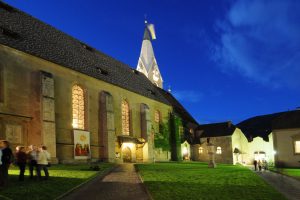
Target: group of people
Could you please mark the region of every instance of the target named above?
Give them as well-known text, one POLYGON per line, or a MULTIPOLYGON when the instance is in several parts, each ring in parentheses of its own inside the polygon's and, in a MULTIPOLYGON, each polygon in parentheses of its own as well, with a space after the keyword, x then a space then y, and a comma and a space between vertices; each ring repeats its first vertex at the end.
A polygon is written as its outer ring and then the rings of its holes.
POLYGON ((15 155, 9 147, 9 142, 5 140, 1 140, 0 143, 0 187, 5 187, 8 183, 8 171, 10 164, 14 164, 18 166, 20 171, 19 176, 19 181, 24 181, 24 176, 27 163, 29 168, 30 179, 35 179, 34 172, 35 171, 38 180, 42 180, 41 171, 43 170, 45 174, 44 180, 48 180, 49 176, 48 168, 50 164, 49 159, 50 161, 50 154, 47 150, 46 146, 41 146, 37 148, 35 145, 31 145, 26 148, 25 146, 17 146, 15 155))
POLYGON ((268 170, 268 164, 266 160, 254 160, 253 162, 254 166, 254 170, 257 171, 257 170, 262 171, 262 169, 264 170, 268 170))

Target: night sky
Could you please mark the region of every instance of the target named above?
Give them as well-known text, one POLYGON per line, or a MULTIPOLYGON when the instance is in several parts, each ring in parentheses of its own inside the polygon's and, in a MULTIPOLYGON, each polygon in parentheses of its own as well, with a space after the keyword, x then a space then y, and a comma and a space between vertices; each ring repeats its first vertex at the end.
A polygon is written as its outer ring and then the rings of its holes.
POLYGON ((53 0, 49 1, 33 0, 4 0, 6 2, 103 52, 135 68, 137 64, 142 42, 145 16, 149 22, 155 24, 157 40, 152 41, 155 54, 164 82, 164 89, 171 87, 173 93, 199 123, 212 123, 230 120, 236 123, 253 116, 295 109, 300 106, 300 0, 256 0, 252 1, 234 0, 134 0, 87 0, 83 1, 73 0, 53 0))

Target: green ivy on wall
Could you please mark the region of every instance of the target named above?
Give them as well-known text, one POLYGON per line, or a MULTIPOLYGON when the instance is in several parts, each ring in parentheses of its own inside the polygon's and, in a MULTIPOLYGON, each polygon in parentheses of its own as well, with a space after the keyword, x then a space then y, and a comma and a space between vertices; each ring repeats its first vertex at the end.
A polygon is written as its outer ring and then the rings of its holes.
POLYGON ((156 132, 154 138, 154 142, 155 148, 161 148, 165 151, 170 151, 169 135, 169 120, 165 121, 167 122, 161 122, 159 125, 159 132, 156 132))
POLYGON ((184 126, 183 125, 181 118, 170 112, 168 120, 164 123, 159 124, 159 132, 155 133, 154 142, 155 148, 161 148, 166 151, 171 151, 171 160, 174 161, 178 161, 182 159, 181 152, 181 142, 183 135, 181 135, 179 126, 180 127, 184 126))

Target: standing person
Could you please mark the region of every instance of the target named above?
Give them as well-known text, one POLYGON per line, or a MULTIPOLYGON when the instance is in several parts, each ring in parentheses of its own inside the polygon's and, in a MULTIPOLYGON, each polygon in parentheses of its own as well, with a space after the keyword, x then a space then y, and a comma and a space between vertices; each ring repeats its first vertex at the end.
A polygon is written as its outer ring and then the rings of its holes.
POLYGON ((27 153, 29 168, 30 175, 30 179, 33 179, 34 177, 33 171, 36 170, 37 172, 37 154, 38 156, 37 147, 34 145, 30 145, 29 147, 29 151, 27 153))
POLYGON ((262 164, 261 160, 258 161, 258 166, 260 172, 262 169, 262 164))
POLYGON ((257 171, 257 159, 256 161, 255 158, 253 162, 255 171, 257 171))
POLYGON ((10 165, 11 164, 13 159, 13 155, 12 151, 9 147, 9 142, 5 140, 1 140, 0 143, 0 147, 2 150, 2 156, 1 160, 2 164, 0 168, 1 179, 0 180, 0 186, 7 186, 8 182, 8 169, 10 165))
POLYGON ((20 171, 19 177, 19 181, 24 181, 24 175, 26 166, 27 156, 25 152, 25 147, 23 146, 18 146, 16 154, 16 163, 19 167, 20 171))
POLYGON ((268 164, 266 160, 263 160, 263 167, 265 171, 268 170, 268 164))
POLYGON ((37 160, 37 171, 38 179, 41 180, 41 172, 42 168, 45 174, 45 179, 46 181, 49 177, 49 174, 47 166, 48 166, 48 160, 50 160, 50 155, 47 150, 46 146, 43 146, 39 148, 39 150, 37 160))

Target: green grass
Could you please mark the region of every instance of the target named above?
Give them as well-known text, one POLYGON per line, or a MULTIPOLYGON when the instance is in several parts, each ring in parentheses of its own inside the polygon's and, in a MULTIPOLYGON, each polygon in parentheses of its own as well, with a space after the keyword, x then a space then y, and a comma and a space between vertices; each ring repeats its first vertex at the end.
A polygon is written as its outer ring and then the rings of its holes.
POLYGON ((275 168, 271 170, 273 170, 273 171, 281 173, 295 178, 300 180, 300 168, 275 168))
MULTIPOLYGON (((100 171, 93 171, 89 170, 89 165, 54 165, 49 168, 50 179, 46 181, 42 181, 30 180, 28 176, 28 171, 26 168, 25 178, 25 182, 19 182, 18 177, 19 171, 17 167, 11 167, 9 171, 9 185, 5 188, 0 190, 0 199, 4 199, 5 197, 16 200, 20 199, 25 200, 45 200, 54 199, 59 196, 78 185, 96 176, 101 173, 103 173, 114 165, 107 163, 99 163, 100 171)), ((42 171, 42 176, 44 175, 42 171)))
POLYGON ((157 163, 155 164, 138 164, 137 167, 143 179, 146 186, 155 200, 166 200, 164 199, 180 200, 187 199, 191 200, 195 199, 216 200, 230 200, 234 199, 245 200, 251 200, 255 199, 264 200, 284 200, 285 198, 268 184, 263 181, 260 177, 247 168, 242 166, 223 165, 219 164, 214 170, 207 167, 207 164, 203 163, 157 163))

